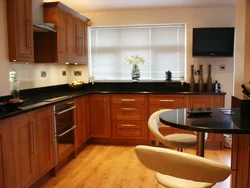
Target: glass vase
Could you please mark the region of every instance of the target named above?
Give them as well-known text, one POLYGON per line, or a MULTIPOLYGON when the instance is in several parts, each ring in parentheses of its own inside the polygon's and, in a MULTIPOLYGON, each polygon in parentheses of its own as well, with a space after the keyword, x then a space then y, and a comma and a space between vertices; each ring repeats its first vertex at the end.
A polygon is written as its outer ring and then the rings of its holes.
POLYGON ((132 68, 131 77, 132 75, 132 80, 135 81, 139 81, 140 77, 140 73, 139 66, 136 64, 134 64, 132 68))

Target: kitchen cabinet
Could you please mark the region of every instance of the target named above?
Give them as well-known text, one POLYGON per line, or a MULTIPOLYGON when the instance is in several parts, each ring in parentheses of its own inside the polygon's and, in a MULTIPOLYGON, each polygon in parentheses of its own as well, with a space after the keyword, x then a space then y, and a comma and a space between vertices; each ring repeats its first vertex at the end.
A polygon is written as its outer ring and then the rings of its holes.
POLYGON ((110 99, 108 94, 94 94, 90 96, 90 109, 91 125, 90 123, 91 129, 91 137, 96 138, 110 138, 110 99))
POLYGON ((213 107, 216 108, 223 108, 225 104, 225 102, 224 95, 214 95, 213 98, 213 107))
POLYGON ((7 2, 6 0, 7 8, 7 13, 8 35, 9 57, 9 62, 34 62, 33 28, 32 9, 32 0, 8 0, 7 2))
MULTIPOLYGON (((203 96, 199 95, 194 95, 192 96, 188 96, 187 98, 188 104, 188 108, 213 108, 224 107, 224 95, 207 95, 203 96)), ((223 149, 224 145, 224 135, 222 134, 218 134, 208 133, 208 136, 205 144, 207 148, 208 147, 213 148, 218 148, 223 149)))
MULTIPOLYGON (((185 108, 186 106, 186 100, 185 95, 175 95, 153 94, 148 96, 149 104, 149 113, 148 118, 156 111, 163 109, 172 109, 185 108)), ((167 135, 175 133, 187 133, 188 131, 168 126, 170 127, 166 127, 162 127, 158 130, 164 135, 167 135)), ((162 144, 158 142, 152 134, 151 132, 150 134, 150 144, 155 145, 160 145, 162 144)))
POLYGON ((85 97, 85 109, 84 107, 85 111, 84 109, 85 121, 85 129, 86 127, 85 131, 86 141, 88 141, 91 137, 91 133, 90 118, 90 96, 88 95, 86 96, 85 97))
POLYGON ((136 94, 137 95, 125 94, 118 94, 114 95, 111 95, 111 103, 112 131, 112 138, 135 139, 146 139, 147 137, 147 128, 146 124, 147 120, 147 100, 146 95, 136 94))
POLYGON ((34 112, 35 122, 36 136, 37 134, 36 144, 38 159, 38 177, 41 177, 55 166, 55 142, 54 135, 53 116, 53 112, 52 107, 46 107, 48 108, 43 108, 34 112))
POLYGON ((58 52, 58 61, 63 61, 67 62, 70 59, 69 54, 69 50, 70 32, 70 28, 72 20, 69 14, 66 12, 60 9, 57 10, 58 16, 57 34, 58 52))
POLYGON ((76 149, 77 149, 85 143, 86 143, 89 138, 90 138, 90 134, 89 109, 89 96, 84 96, 74 100, 74 102, 76 106, 75 117, 75 121, 77 126, 75 130, 75 139, 76 149))
POLYGON ((15 166, 14 169, 15 179, 14 183, 15 183, 14 187, 18 188, 27 187, 34 183, 37 177, 37 153, 36 138, 35 123, 34 117, 32 113, 26 113, 28 114, 23 114, 12 118, 10 119, 10 123, 12 127, 13 145, 14 162, 15 166))
POLYGON ((213 96, 211 95, 194 95, 192 96, 187 96, 187 108, 209 108, 213 107, 213 96))
POLYGON ((81 63, 87 62, 87 57, 88 59, 87 52, 87 23, 86 23, 79 19, 74 17, 72 17, 71 38, 73 40, 69 40, 71 41, 70 47, 71 45, 70 57, 77 60, 79 62, 83 62, 81 63))
MULTIPOLYGON (((149 95, 148 99, 149 101, 149 110, 148 119, 152 113, 160 109, 168 109, 189 108, 203 108, 224 107, 224 95, 172 95, 168 95, 157 94, 153 95, 149 95)), ((221 134, 215 134, 209 133, 206 142, 206 147, 213 148, 218 148, 222 149, 224 144, 224 136, 221 134)), ((189 133, 193 134, 195 132, 183 130, 171 127, 162 127, 159 129, 162 134, 165 135, 176 133, 189 133)), ((150 133, 150 144, 154 145, 157 144, 161 144, 155 140, 154 136, 150 133)))
POLYGON ((48 2, 44 4, 44 22, 54 23, 56 26, 57 33, 52 33, 36 34, 40 36, 35 37, 35 47, 36 45, 35 54, 40 58, 36 58, 36 62, 42 62, 44 61, 49 62, 70 63, 87 64, 87 23, 89 19, 80 14, 59 2, 48 2), (57 51, 55 53, 48 53, 54 50, 50 48, 55 44, 57 51), (42 55, 40 55, 44 53, 50 56, 44 59, 42 55), (42 36, 43 40, 39 40, 42 36), (47 48, 44 46, 48 46, 47 48), (50 41, 50 43, 47 42, 50 41))
POLYGON ((55 147, 53 125, 53 114, 52 107, 48 107, 28 113, 23 114, 10 118, 10 123, 12 130, 13 145, 14 171, 15 183, 14 187, 19 188, 24 187, 28 187, 34 183, 37 179, 41 177, 45 174, 55 166, 55 147))
POLYGON ((11 147, 10 136, 10 128, 9 121, 7 120, 3 120, 1 121, 0 122, 0 187, 3 188, 8 188, 13 187, 12 175, 11 156, 11 150, 10 145, 11 147))

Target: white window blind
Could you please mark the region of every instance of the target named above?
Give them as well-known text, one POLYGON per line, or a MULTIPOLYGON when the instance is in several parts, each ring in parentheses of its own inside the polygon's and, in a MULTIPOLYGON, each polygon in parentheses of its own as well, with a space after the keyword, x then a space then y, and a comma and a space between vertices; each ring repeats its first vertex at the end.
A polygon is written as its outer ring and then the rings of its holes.
POLYGON ((165 72, 169 70, 172 72, 172 80, 178 80, 182 76, 186 77, 185 73, 186 71, 185 61, 186 61, 185 55, 186 51, 185 47, 186 39, 185 24, 173 24, 169 25, 149 25, 127 26, 103 27, 89 27, 89 46, 90 50, 89 55, 89 68, 90 76, 94 76, 96 80, 131 80, 131 75, 132 65, 129 65, 124 59, 129 56, 134 55, 142 56, 145 60, 144 64, 139 64, 140 74, 140 80, 165 80, 166 78, 165 72))

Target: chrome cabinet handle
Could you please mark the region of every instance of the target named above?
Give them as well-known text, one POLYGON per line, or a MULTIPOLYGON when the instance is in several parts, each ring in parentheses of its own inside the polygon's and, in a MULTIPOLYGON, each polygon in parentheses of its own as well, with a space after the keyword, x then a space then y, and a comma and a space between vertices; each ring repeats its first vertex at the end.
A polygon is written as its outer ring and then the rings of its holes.
POLYGON ((133 99, 121 99, 122 102, 135 102, 137 100, 133 99))
POLYGON ((74 107, 71 107, 65 110, 58 112, 54 113, 58 115, 59 115, 71 110, 74 110, 72 109, 76 108, 76 106, 72 106, 74 107))
POLYGON ((33 134, 32 137, 32 145, 33 143, 32 149, 32 153, 36 154, 36 150, 35 139, 35 131, 34 124, 34 120, 33 120, 28 123, 31 125, 32 133, 33 134))
POLYGON ((77 125, 74 125, 74 126, 62 133, 58 135, 56 135, 56 137, 60 137, 59 138, 71 131, 77 127, 77 125))
POLYGON ((131 124, 121 124, 122 127, 135 127, 137 125, 131 124))
POLYGON ((158 100, 161 102, 174 102, 174 100, 158 100))
POLYGON ((130 111, 134 111, 136 109, 134 108, 121 108, 121 110, 130 111))

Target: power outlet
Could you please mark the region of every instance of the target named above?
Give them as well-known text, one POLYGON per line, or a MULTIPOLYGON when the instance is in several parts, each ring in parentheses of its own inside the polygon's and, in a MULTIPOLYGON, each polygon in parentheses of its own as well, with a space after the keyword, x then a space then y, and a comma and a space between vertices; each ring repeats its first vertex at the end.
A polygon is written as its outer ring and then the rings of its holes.
POLYGON ((220 65, 219 70, 221 71, 225 71, 226 70, 226 66, 224 65, 220 65))
POLYGON ((41 77, 46 77, 46 71, 41 71, 41 77))
POLYGON ((81 76, 82 74, 82 72, 80 71, 74 71, 74 76, 81 76))
POLYGON ((62 71, 62 76, 66 76, 66 71, 62 71))
POLYGON ((194 75, 200 75, 200 70, 194 70, 194 75))

